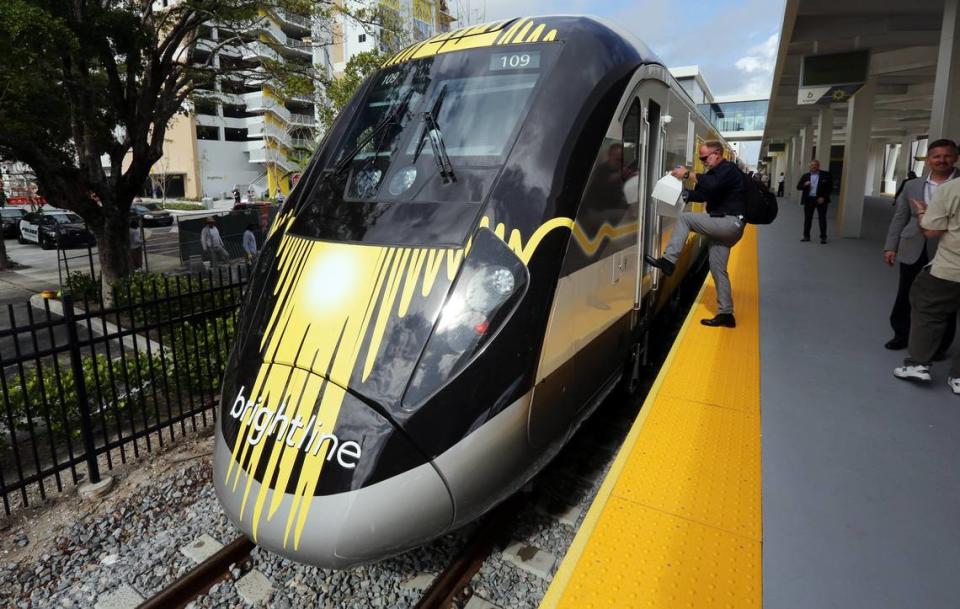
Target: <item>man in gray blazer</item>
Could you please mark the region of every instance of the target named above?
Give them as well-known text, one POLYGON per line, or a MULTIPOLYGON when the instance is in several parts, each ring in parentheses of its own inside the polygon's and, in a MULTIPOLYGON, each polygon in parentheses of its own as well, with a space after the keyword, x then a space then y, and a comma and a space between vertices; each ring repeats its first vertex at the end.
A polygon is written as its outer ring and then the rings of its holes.
MULTIPOLYGON (((926 160, 929 176, 907 181, 895 202, 895 212, 889 226, 884 248, 884 260, 890 267, 899 259, 900 274, 897 296, 890 315, 890 322, 895 336, 884 345, 886 349, 899 350, 907 347, 909 335, 911 307, 909 300, 910 289, 919 272, 934 258, 937 246, 937 238, 925 238, 919 226, 915 207, 910 203, 911 198, 929 204, 938 185, 960 176, 960 170, 954 167, 958 159, 957 145, 951 140, 942 139, 931 142, 928 148, 926 160)), ((945 352, 952 342, 956 331, 955 317, 944 335, 939 354, 945 352)))

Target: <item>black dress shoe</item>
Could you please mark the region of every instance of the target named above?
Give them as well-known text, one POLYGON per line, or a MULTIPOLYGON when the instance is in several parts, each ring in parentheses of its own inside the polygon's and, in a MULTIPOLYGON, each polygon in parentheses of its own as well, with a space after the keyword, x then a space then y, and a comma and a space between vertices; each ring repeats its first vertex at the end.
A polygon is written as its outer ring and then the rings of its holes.
POLYGON ((826 244, 827 242, 827 238, 825 237, 821 237, 820 239, 820 243, 822 244, 826 244))
POLYGON ((804 237, 800 240, 803 242, 809 242, 810 240, 810 238, 808 237, 804 237))
POLYGON ((658 258, 654 258, 646 254, 644 257, 647 263, 661 270, 665 276, 671 276, 675 269, 675 264, 663 257, 658 258))
POLYGON ((891 350, 901 350, 907 347, 908 343, 907 339, 895 336, 894 338, 888 341, 884 344, 884 348, 891 350))
POLYGON ((736 322, 733 314, 719 314, 711 319, 701 319, 700 322, 703 325, 713 327, 723 327, 736 328, 736 322))

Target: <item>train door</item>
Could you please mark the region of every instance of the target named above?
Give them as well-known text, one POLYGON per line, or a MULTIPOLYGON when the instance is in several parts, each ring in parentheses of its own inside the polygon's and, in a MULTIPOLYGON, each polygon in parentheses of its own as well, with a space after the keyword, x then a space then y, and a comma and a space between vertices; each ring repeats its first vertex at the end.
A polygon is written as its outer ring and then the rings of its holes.
POLYGON ((641 180, 639 197, 640 221, 638 227, 638 250, 637 268, 641 269, 636 278, 634 294, 635 309, 643 311, 650 303, 659 286, 660 273, 644 262, 644 254, 658 257, 666 243, 662 236, 670 221, 657 213, 657 203, 650 195, 656 182, 664 175, 664 160, 665 132, 662 109, 666 108, 668 90, 666 84, 658 80, 652 79, 642 82, 635 92, 635 100, 640 112, 640 128, 639 135, 642 153, 639 163, 641 180))

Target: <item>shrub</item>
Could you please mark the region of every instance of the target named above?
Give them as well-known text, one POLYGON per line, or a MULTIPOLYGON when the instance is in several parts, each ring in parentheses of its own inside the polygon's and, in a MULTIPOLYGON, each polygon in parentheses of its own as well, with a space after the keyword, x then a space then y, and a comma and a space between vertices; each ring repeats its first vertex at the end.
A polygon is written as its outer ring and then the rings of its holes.
POLYGON ((204 210, 207 208, 203 205, 198 203, 174 202, 168 202, 164 204, 164 208, 168 210, 178 210, 189 211, 204 210))
POLYGON ((100 282, 89 274, 81 271, 74 271, 68 275, 65 282, 74 297, 75 301, 81 301, 85 299, 92 301, 98 301, 100 293, 100 282))
POLYGON ((114 301, 117 306, 133 305, 131 312, 133 319, 139 324, 160 322, 199 313, 206 312, 213 316, 224 315, 213 311, 238 304, 239 296, 234 290, 229 288, 215 289, 218 285, 215 275, 196 275, 167 277, 159 273, 136 273, 114 283, 114 301))
MULTIPOLYGON (((17 378, 9 378, 7 388, 7 402, 16 425, 21 430, 28 428, 28 414, 34 425, 41 421, 49 421, 49 427, 56 436, 68 434, 74 438, 80 437, 80 404, 74 375, 70 365, 62 362, 56 365, 51 361, 26 370, 22 382, 17 378)), ((83 356, 82 370, 91 415, 97 423, 101 410, 120 413, 136 407, 142 402, 139 394, 148 378, 150 361, 142 354, 139 361, 131 353, 124 360, 116 359, 109 361, 105 355, 83 356), (98 395, 98 385, 102 393, 98 395)), ((164 371, 159 358, 155 356, 152 362, 155 368, 155 374, 164 371)))

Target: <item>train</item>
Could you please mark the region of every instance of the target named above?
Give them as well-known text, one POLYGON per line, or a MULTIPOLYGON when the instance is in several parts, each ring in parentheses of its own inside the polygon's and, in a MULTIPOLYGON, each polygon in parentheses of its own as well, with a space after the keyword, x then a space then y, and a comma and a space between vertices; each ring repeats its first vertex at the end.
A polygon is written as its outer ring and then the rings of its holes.
POLYGON ((217 497, 229 519, 261 547, 302 563, 338 570, 396 555, 472 522, 520 489, 556 455, 586 417, 617 387, 635 388, 647 333, 656 315, 706 248, 693 234, 671 278, 644 264, 644 254, 660 255, 675 220, 649 192, 669 167, 686 164, 699 171, 698 144, 720 136, 664 65, 643 43, 615 25, 593 17, 545 16, 503 20, 439 34, 397 53, 363 83, 327 133, 301 179, 280 210, 249 277, 222 386, 215 434, 214 473, 217 497))

